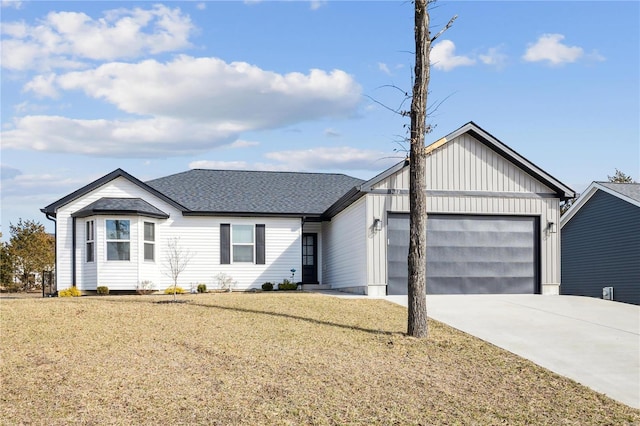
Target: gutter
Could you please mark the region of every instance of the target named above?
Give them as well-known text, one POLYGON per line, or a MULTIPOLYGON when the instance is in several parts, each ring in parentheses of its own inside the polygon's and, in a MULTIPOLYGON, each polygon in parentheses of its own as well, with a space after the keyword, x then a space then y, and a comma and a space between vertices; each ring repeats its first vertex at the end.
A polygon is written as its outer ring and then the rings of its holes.
MULTIPOLYGON (((54 260, 55 282, 55 287, 57 291, 58 276, 57 263, 58 256, 57 255, 58 250, 57 249, 57 221, 54 215, 53 217, 50 212, 45 211, 45 209, 40 210, 45 214, 46 218, 54 223, 54 260)), ((43 299, 45 296, 45 289, 43 284, 42 290, 43 294, 43 299)))

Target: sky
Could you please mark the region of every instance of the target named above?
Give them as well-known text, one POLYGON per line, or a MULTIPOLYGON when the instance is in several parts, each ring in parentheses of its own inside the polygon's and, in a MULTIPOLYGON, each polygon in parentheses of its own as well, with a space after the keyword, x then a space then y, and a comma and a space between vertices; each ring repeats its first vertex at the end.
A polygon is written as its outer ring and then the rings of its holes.
MULTIPOLYGON (((1 1, 1 229, 5 241, 9 235, 9 225, 26 219, 42 222, 51 233, 54 227, 40 209, 119 167, 143 181, 196 168, 233 169, 343 173, 367 180, 406 157, 409 120, 398 113, 409 109, 413 67, 413 4, 408 1, 155 1, 1 1)), ((640 181, 640 2, 540 1, 439 1, 431 9, 431 32, 435 36, 455 14, 459 18, 433 43, 428 101, 433 132, 427 136, 427 145, 471 121, 578 193, 594 181, 605 180, 618 169, 640 181)))

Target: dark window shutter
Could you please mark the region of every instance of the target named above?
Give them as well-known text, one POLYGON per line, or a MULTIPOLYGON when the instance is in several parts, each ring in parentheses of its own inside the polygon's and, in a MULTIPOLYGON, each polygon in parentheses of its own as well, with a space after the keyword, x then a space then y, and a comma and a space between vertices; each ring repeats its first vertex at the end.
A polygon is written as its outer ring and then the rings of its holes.
POLYGON ((256 241, 256 264, 265 264, 265 224, 257 224, 255 229, 256 241))
POLYGON ((220 224, 220 264, 230 264, 230 224, 220 224))

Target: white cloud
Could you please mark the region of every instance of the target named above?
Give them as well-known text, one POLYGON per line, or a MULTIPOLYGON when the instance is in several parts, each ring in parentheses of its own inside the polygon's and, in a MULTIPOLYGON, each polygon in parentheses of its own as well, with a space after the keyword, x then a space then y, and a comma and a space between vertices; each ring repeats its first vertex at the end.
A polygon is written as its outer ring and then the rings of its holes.
POLYGON ((317 10, 327 4, 327 1, 325 0, 311 0, 310 2, 310 6, 311 10, 317 10))
POLYGON ((155 5, 149 9, 116 9, 105 12, 103 18, 95 19, 83 13, 71 12, 51 12, 36 25, 31 26, 21 22, 10 22, 2 24, 2 68, 14 70, 25 70, 29 69, 48 70, 58 68, 75 69, 85 67, 88 60, 114 60, 122 58, 135 58, 145 54, 153 54, 173 51, 190 46, 189 37, 195 28, 189 17, 178 8, 171 9, 162 5, 155 5))
POLYGON ((442 41, 434 45, 431 51, 430 57, 430 61, 433 67, 439 70, 448 71, 461 66, 470 66, 476 63, 475 59, 465 56, 455 54, 455 44, 449 40, 442 40, 442 41))
POLYGON ((249 164, 244 161, 223 161, 201 160, 189 162, 188 169, 205 169, 228 170, 246 170, 250 169, 249 164))
POLYGON ((506 54, 502 53, 503 47, 501 46, 497 46, 488 49, 486 53, 478 55, 481 62, 486 65, 493 66, 499 69, 503 68, 506 64, 508 58, 506 54))
POLYGON ((248 141, 240 139, 238 139, 229 145, 229 148, 246 148, 260 145, 260 143, 255 141, 248 141))
POLYGON ((42 97, 57 98, 59 95, 58 91, 56 88, 55 83, 56 75, 52 73, 44 75, 37 75, 23 87, 24 91, 31 92, 35 93, 37 96, 42 97))
POLYGON ((2 0, 1 5, 1 7, 8 7, 17 9, 21 9, 23 2, 19 0, 2 0))
POLYGON ((217 146, 228 144, 235 138, 235 130, 216 123, 196 123, 166 118, 155 118, 124 121, 112 120, 82 120, 56 116, 41 116, 26 116, 14 120, 14 129, 2 131, 3 148, 26 149, 41 151, 117 157, 137 157, 150 158, 171 155, 185 155, 205 151, 217 146))
POLYGON ((205 10, 206 8, 206 3, 202 2, 201 2, 197 4, 196 7, 199 10, 205 10))
POLYGON ((292 150, 266 153, 265 157, 298 170, 346 169, 355 170, 380 170, 399 161, 397 158, 389 158, 389 153, 371 150, 365 150, 349 147, 319 147, 305 150, 292 150))
POLYGON ((389 68, 386 63, 379 62, 378 65, 378 69, 384 73, 388 75, 391 75, 391 72, 389 68))
POLYGON ((567 45, 562 43, 565 37, 563 34, 542 34, 535 43, 530 43, 523 57, 526 62, 535 62, 546 61, 552 65, 558 65, 575 62, 583 56, 585 51, 580 47, 567 45))
POLYGON ((371 170, 378 171, 399 162, 399 158, 390 158, 388 153, 370 150, 364 150, 348 147, 319 147, 305 150, 292 150, 266 153, 265 157, 273 162, 259 162, 251 163, 244 161, 232 161, 200 160, 189 163, 189 169, 199 168, 225 170, 248 170, 271 171, 310 171, 333 170, 371 170))
POLYGON ((351 76, 340 70, 328 72, 314 69, 307 74, 298 73, 280 74, 264 70, 244 62, 227 63, 217 58, 198 58, 182 55, 167 63, 149 60, 138 63, 109 63, 92 70, 66 73, 57 77, 54 81, 60 90, 82 90, 88 96, 107 101, 123 111, 134 114, 162 116, 209 122, 214 116, 216 121, 226 121, 239 130, 247 128, 274 127, 322 116, 343 116, 350 113, 360 100, 360 88, 351 76))
POLYGON ((361 99, 361 89, 351 76, 340 70, 330 71, 312 70, 307 74, 298 73, 280 74, 264 70, 243 62, 228 63, 216 58, 196 58, 182 55, 167 63, 149 60, 137 63, 108 63, 91 70, 72 72, 55 76, 38 76, 26 85, 24 89, 42 96, 49 96, 70 90, 81 90, 88 96, 114 105, 120 110, 136 116, 128 120, 85 120, 56 116, 32 115, 16 119, 13 128, 2 133, 4 148, 30 149, 59 152, 77 152, 92 155, 160 157, 169 153, 186 154, 205 151, 217 146, 229 144, 245 131, 282 127, 305 121, 328 117, 347 117, 354 113, 361 99))

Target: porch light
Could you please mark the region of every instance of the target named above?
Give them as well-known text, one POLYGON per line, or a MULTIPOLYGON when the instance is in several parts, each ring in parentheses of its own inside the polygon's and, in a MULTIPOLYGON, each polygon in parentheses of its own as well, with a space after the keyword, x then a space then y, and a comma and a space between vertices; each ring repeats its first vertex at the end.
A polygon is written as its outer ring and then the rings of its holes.
POLYGON ((555 222, 548 222, 547 228, 549 233, 556 233, 557 231, 557 227, 555 222))
POLYGON ((374 218, 373 224, 373 228, 376 232, 381 231, 382 227, 382 223, 381 219, 378 218, 374 218))

